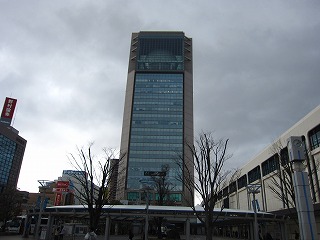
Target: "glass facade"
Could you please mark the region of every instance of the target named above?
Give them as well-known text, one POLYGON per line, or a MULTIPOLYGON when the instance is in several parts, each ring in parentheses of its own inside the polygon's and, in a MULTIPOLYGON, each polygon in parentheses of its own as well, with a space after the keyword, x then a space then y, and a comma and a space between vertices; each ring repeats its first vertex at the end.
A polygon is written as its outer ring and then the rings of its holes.
POLYGON ((2 190, 3 186, 6 186, 8 182, 14 159, 14 157, 16 150, 16 143, 3 135, 0 135, 0 184, 0 193, 2 190))
POLYGON ((183 43, 183 36, 164 36, 160 37, 156 35, 155 37, 151 34, 144 36, 140 36, 139 41, 139 51, 137 65, 137 70, 173 70, 184 70, 183 43))
POLYGON ((163 165, 169 165, 169 170, 167 179, 175 187, 175 191, 182 191, 182 184, 176 180, 176 176, 178 169, 175 161, 183 152, 183 73, 168 74, 164 73, 137 73, 135 81, 130 140, 127 189, 140 189, 151 180, 149 176, 144 176, 144 171, 161 171, 163 165))
MULTIPOLYGON (((193 202, 193 193, 184 188, 182 182, 176 179, 187 176, 180 171, 188 171, 190 177, 194 177, 191 164, 186 165, 186 169, 181 170, 176 161, 185 161, 185 159, 192 159, 191 152, 185 150, 185 142, 193 144, 194 137, 193 126, 193 98, 192 55, 192 39, 187 37, 180 31, 144 31, 132 34, 129 60, 128 73, 123 120, 120 151, 124 158, 119 164, 119 174, 117 184, 116 199, 123 200, 129 200, 129 204, 136 204, 145 200, 143 193, 145 188, 149 188, 153 201, 159 200, 155 179, 149 176, 145 176, 145 172, 158 172, 166 170, 165 183, 169 185, 170 193, 166 196, 167 204, 187 205, 187 202, 193 202)), ((161 202, 163 197, 161 194, 161 202)))

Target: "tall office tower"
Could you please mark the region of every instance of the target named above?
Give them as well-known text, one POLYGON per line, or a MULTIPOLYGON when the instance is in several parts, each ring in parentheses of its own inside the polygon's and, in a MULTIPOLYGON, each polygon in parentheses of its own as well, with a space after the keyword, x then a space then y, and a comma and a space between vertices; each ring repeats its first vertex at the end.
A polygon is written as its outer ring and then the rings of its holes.
MULTIPOLYGON (((161 172, 164 166, 170 166, 166 179, 173 188, 170 194, 170 198, 176 205, 187 205, 186 200, 193 201, 193 196, 184 189, 182 183, 175 178, 179 174, 184 174, 188 171, 181 172, 175 162, 192 157, 185 146, 186 142, 193 145, 193 96, 192 39, 185 36, 183 32, 140 32, 132 34, 124 110, 120 152, 125 155, 124 160, 120 160, 117 193, 117 200, 128 200, 129 204, 139 203, 144 188, 152 188, 152 180, 149 173, 161 172)), ((154 197, 158 198, 155 192, 154 197)))
POLYGON ((19 136, 19 132, 11 126, 11 122, 13 117, 14 110, 16 103, 16 99, 6 98, 5 102, 1 116, 0 129, 0 195, 4 190, 6 188, 16 188, 19 176, 24 153, 27 141, 23 138, 19 136))

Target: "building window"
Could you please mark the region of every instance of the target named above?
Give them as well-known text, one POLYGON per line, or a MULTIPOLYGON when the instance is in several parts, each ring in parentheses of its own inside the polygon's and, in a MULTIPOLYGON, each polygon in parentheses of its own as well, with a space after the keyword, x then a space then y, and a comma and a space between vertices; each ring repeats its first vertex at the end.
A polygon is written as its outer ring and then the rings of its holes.
POLYGON ((279 158, 277 154, 274 155, 262 163, 262 175, 264 176, 278 169, 279 169, 279 158))
MULTIPOLYGON (((182 197, 181 194, 177 194, 176 193, 172 194, 167 194, 163 197, 164 198, 162 199, 167 201, 168 199, 173 202, 181 202, 182 197)), ((155 200, 159 201, 160 199, 159 194, 157 193, 155 193, 155 200)))
POLYGON ((181 202, 182 197, 181 194, 170 194, 169 197, 171 201, 177 202, 181 202))
POLYGON ((222 199, 222 189, 218 194, 217 198, 218 200, 222 199))
POLYGON ((223 201, 223 207, 225 208, 229 208, 229 198, 225 198, 223 201))
POLYGON ((229 188, 230 193, 236 192, 237 189, 236 182, 235 180, 234 182, 230 183, 229 188))
POLYGON ((289 163, 289 156, 287 147, 283 148, 280 152, 280 158, 281 166, 287 166, 289 163))
POLYGON ((142 201, 146 201, 148 199, 149 200, 153 200, 153 193, 149 192, 145 192, 141 193, 141 199, 142 201))
POLYGON ((140 200, 139 197, 139 192, 128 192, 127 195, 127 199, 130 201, 135 201, 140 200))
POLYGON ((228 187, 225 187, 223 190, 223 197, 224 197, 228 196, 229 190, 228 192, 228 187))
POLYGON ((240 189, 247 186, 247 175, 246 174, 244 175, 237 180, 238 188, 239 189, 240 189))
POLYGON ((309 131, 308 135, 310 143, 311 150, 315 150, 313 149, 320 147, 320 125, 317 126, 311 130, 309 131))
POLYGON ((251 183, 259 179, 261 179, 261 175, 260 166, 258 166, 256 167, 250 171, 248 173, 248 177, 249 183, 251 183))

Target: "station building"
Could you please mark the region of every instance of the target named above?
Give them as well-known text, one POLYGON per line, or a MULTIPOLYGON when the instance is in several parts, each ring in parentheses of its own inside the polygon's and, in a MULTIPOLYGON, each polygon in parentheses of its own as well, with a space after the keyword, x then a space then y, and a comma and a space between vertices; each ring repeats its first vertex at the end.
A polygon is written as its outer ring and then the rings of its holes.
MULTIPOLYGON (((313 201, 315 216, 318 228, 320 230, 320 190, 319 186, 320 162, 320 105, 304 117, 256 156, 245 165, 229 180, 228 185, 221 189, 218 197, 219 201, 217 207, 223 206, 227 208, 233 209, 252 210, 252 204, 253 196, 248 191, 248 184, 261 185, 260 192, 255 195, 257 207, 260 212, 265 212, 279 214, 283 214, 297 220, 296 209, 293 199, 294 192, 291 182, 290 171, 292 174, 291 166, 288 155, 287 143, 287 139, 292 136, 301 136, 304 142, 305 148, 305 162, 304 160, 305 170, 308 172, 311 196, 313 201)), ((299 232, 299 227, 293 220, 288 222, 287 226, 289 237, 294 235, 295 232, 299 232)))

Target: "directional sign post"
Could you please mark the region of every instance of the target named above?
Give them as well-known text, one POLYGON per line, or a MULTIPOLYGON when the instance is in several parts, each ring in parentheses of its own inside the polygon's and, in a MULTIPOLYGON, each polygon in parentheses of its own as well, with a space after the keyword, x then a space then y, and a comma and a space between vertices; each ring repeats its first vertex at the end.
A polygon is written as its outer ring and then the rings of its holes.
POLYGON ((166 176, 166 172, 162 171, 144 171, 144 176, 166 176))

